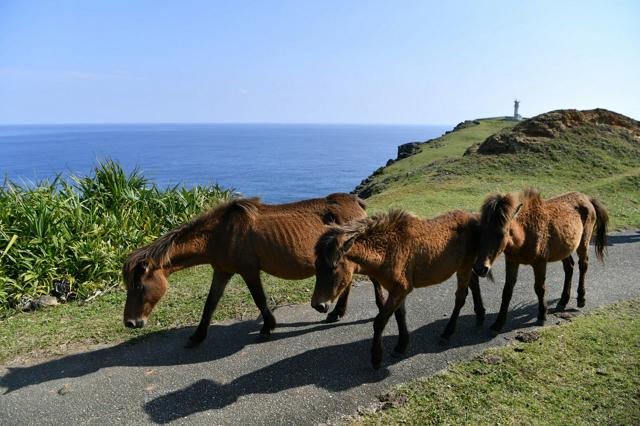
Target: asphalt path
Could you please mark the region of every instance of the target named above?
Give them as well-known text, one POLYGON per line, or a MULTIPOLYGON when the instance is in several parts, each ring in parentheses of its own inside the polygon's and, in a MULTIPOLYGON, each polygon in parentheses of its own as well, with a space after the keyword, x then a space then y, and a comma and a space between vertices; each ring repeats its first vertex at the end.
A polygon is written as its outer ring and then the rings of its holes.
MULTIPOLYGON (((376 313, 371 284, 362 283, 352 290, 348 314, 340 323, 324 324, 324 317, 308 305, 288 306, 274 311, 279 324, 270 341, 258 339, 260 320, 222 322, 212 325, 208 338, 199 348, 187 349, 183 347, 192 331, 191 327, 163 332, 132 342, 98 348, 27 366, 0 366, 0 424, 165 424, 315 424, 334 421, 374 402, 377 396, 394 385, 434 373, 455 361, 469 358, 482 349, 507 344, 517 331, 535 327, 537 305, 531 268, 522 266, 504 333, 493 338, 488 331, 499 308, 505 263, 501 260, 494 266, 495 284, 482 279, 481 286, 488 315, 483 327, 476 324, 470 296, 462 311, 456 332, 447 346, 439 345, 439 339, 454 305, 455 281, 451 279, 440 285, 416 290, 408 296, 407 309, 411 340, 405 357, 392 357, 397 331, 393 317, 384 333, 385 357, 381 370, 371 369, 369 354, 372 334, 372 319, 376 313)), ((600 264, 591 250, 591 262, 587 277, 587 305, 581 312, 640 295, 640 231, 611 234, 605 265, 600 264)), ((549 307, 553 307, 559 298, 563 280, 562 264, 558 262, 549 266, 547 281, 549 307)), ((576 309, 577 263, 572 298, 567 309, 576 309)), ((551 314, 547 325, 562 321, 551 314)))

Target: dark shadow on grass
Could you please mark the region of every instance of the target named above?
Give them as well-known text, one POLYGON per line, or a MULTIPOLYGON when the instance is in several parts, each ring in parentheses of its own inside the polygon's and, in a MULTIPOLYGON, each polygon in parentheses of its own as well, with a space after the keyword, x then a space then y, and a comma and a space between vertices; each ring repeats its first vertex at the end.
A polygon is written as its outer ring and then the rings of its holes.
MULTIPOLYGON (((158 423, 167 423, 199 412, 222 409, 233 404, 242 396, 252 394, 272 394, 294 388, 311 385, 334 392, 338 392, 365 384, 378 382, 385 379, 389 374, 388 367, 397 363, 404 359, 420 354, 438 353, 458 347, 480 344, 492 339, 486 330, 488 326, 478 327, 474 314, 459 317, 457 331, 446 346, 439 345, 439 338, 449 318, 438 320, 420 327, 411 333, 411 340, 407 353, 400 357, 393 356, 391 352, 398 336, 392 335, 384 336, 385 356, 383 368, 377 371, 372 368, 369 359, 371 339, 367 338, 348 343, 321 347, 287 358, 241 376, 226 384, 217 383, 211 380, 200 380, 183 389, 158 397, 143 406, 151 421, 158 423)), ((514 307, 504 330, 507 331, 528 326, 537 315, 537 305, 531 305, 514 307)), ((496 315, 488 315, 487 322, 494 320, 496 315)))
MULTIPOLYGON (((93 373, 104 368, 123 366, 171 366, 202 363, 222 359, 231 355, 252 344, 261 344, 258 332, 261 326, 261 320, 251 320, 222 325, 212 325, 206 340, 194 349, 184 347, 193 331, 193 326, 167 331, 161 331, 132 339, 116 346, 67 356, 27 367, 9 367, 7 373, 0 378, 0 387, 5 389, 5 394, 27 386, 64 378, 74 378, 93 373)), ((369 322, 370 319, 354 321, 346 321, 335 323, 302 323, 282 324, 282 328, 291 328, 290 332, 276 329, 269 340, 277 340, 320 331, 335 327, 369 322)))

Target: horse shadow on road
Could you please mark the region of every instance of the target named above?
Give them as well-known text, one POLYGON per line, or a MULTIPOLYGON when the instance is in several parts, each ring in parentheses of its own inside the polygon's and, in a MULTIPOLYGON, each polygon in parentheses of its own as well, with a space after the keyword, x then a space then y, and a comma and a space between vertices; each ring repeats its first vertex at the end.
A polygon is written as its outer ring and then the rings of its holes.
MULTIPOLYGON (((373 370, 369 361, 371 339, 367 338, 353 342, 311 349, 305 352, 276 362, 265 367, 241 376, 226 384, 221 384, 208 379, 200 380, 183 389, 157 397, 145 404, 144 409, 153 423, 167 423, 199 412, 222 409, 234 403, 242 396, 253 394, 273 394, 289 389, 310 385, 326 389, 332 392, 338 392, 365 384, 383 381, 389 374, 389 367, 405 359, 421 354, 437 353, 464 346, 471 346, 483 343, 493 339, 486 326, 478 327, 474 315, 463 315, 458 319, 457 333, 453 335, 449 344, 443 346, 439 342, 439 337, 448 321, 447 317, 425 325, 411 332, 411 340, 407 353, 400 357, 393 356, 391 352, 397 338, 395 334, 384 336, 385 358, 383 369, 373 370)), ((515 306, 510 312, 509 321, 505 327, 505 332, 534 325, 532 321, 537 315, 537 304, 515 306)), ((488 316, 487 320, 491 321, 495 319, 495 314, 488 316)))
MULTIPOLYGON (((459 347, 476 345, 492 339, 487 327, 495 318, 495 314, 489 314, 484 327, 477 327, 474 315, 464 315, 459 317, 457 331, 446 346, 439 345, 439 336, 448 321, 444 318, 422 326, 411 333, 411 342, 406 354, 400 358, 393 358, 391 350, 397 338, 395 332, 385 337, 385 368, 375 371, 370 366, 369 359, 371 336, 354 342, 311 349, 241 376, 226 384, 221 384, 208 380, 200 380, 181 390, 163 395, 147 403, 144 408, 152 422, 164 423, 202 411, 227 407, 243 395, 273 393, 310 384, 333 391, 349 389, 365 383, 379 382, 389 375, 388 367, 404 359, 423 353, 436 353, 459 347)), ((147 367, 174 366, 204 363, 223 359, 251 345, 260 344, 257 334, 261 322, 254 320, 212 326, 207 339, 198 348, 188 349, 183 346, 193 331, 192 327, 155 333, 120 344, 88 352, 71 355, 26 367, 8 367, 0 380, 0 387, 5 389, 6 394, 25 387, 65 378, 77 378, 111 367, 147 367)), ((329 324, 323 323, 282 323, 270 339, 278 341, 306 334, 313 334, 327 329, 371 322, 373 318, 329 324)), ((529 326, 537 314, 537 304, 516 306, 511 310, 505 332, 529 326)))
POLYGON ((640 230, 631 233, 607 235, 607 240, 608 246, 613 246, 621 244, 631 244, 635 243, 640 242, 640 230))
MULTIPOLYGON (((153 367, 186 365, 213 361, 230 356, 250 345, 261 343, 257 333, 262 325, 259 320, 249 320, 223 325, 214 325, 210 328, 207 339, 195 348, 184 348, 194 330, 193 326, 167 331, 160 331, 129 340, 121 344, 92 351, 75 354, 25 367, 8 367, 6 372, 0 379, 0 388, 4 388, 6 394, 27 386, 65 378, 75 378, 84 376, 108 367, 153 367)), ((271 339, 283 339, 309 333, 317 332, 338 326, 361 323, 371 321, 370 320, 350 321, 329 324, 320 323, 281 323, 271 339)))

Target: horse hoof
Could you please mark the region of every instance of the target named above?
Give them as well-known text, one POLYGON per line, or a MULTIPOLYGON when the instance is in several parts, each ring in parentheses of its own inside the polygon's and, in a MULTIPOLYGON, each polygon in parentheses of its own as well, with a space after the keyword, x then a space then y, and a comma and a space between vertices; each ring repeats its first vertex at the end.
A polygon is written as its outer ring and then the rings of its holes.
POLYGON ((558 303, 556 306, 557 311, 559 311, 561 312, 566 310, 566 303, 558 303))
POLYGON ((325 323, 334 323, 339 321, 340 320, 340 316, 337 314, 329 313, 331 314, 328 314, 325 320, 325 323))
POLYGON ((581 300, 583 301, 579 301, 578 300, 577 305, 579 308, 583 308, 585 306, 586 302, 585 300, 581 300))
POLYGON ((500 328, 494 327, 492 326, 489 330, 489 332, 490 336, 495 337, 497 337, 500 333, 501 335, 501 326, 500 328))
POLYGON ((546 321, 546 319, 537 319, 536 324, 536 325, 540 326, 544 326, 546 321))
POLYGON ((258 336, 258 339, 262 341, 265 341, 270 339, 271 338, 271 334, 270 330, 261 330, 258 336))

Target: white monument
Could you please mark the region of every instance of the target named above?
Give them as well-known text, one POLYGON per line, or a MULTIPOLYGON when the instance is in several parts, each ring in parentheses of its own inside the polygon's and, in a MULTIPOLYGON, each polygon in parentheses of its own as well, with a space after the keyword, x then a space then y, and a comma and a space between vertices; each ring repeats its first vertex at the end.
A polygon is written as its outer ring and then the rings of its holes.
POLYGON ((514 102, 514 108, 513 119, 516 120, 521 120, 522 117, 521 116, 518 111, 520 102, 519 100, 515 99, 514 102))

